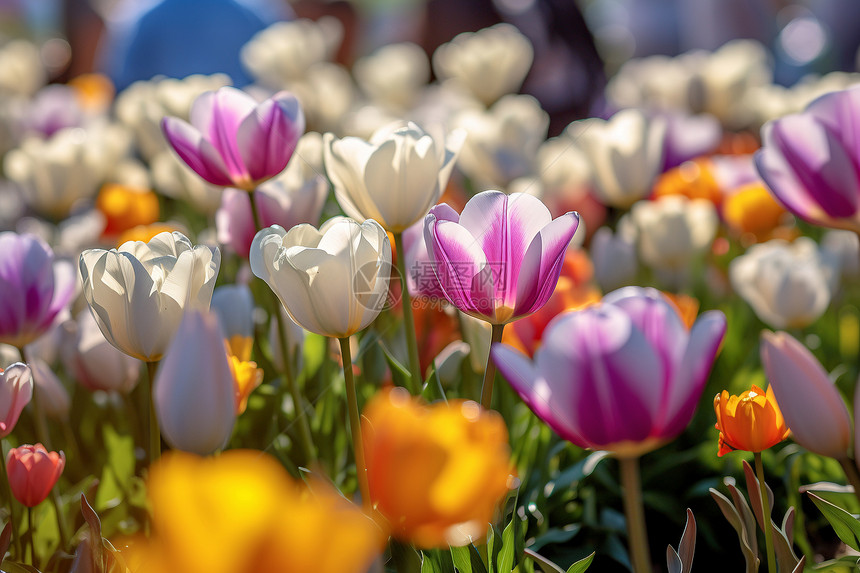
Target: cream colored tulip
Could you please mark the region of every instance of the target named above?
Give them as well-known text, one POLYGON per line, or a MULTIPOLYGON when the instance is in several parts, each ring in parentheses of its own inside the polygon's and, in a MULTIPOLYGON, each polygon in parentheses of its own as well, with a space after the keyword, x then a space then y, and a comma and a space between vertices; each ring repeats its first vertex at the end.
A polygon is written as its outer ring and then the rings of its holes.
POLYGON ((353 137, 338 140, 331 133, 324 136, 325 167, 334 187, 336 198, 346 214, 358 220, 373 219, 388 231, 399 233, 423 218, 432 206, 437 203, 447 184, 465 135, 463 131, 455 131, 447 137, 429 133, 412 122, 386 126, 375 133, 369 142, 353 137))
POLYGON ((161 358, 181 322, 183 313, 187 309, 208 310, 220 264, 220 250, 204 246, 193 246, 188 238, 178 232, 157 234, 149 243, 130 241, 112 250, 90 249, 81 254, 80 263, 84 295, 102 332, 110 343, 127 354, 145 361, 156 361, 161 358))
POLYGON ((822 251, 812 239, 802 237, 790 243, 780 240, 773 240, 753 246, 744 254, 734 259, 729 266, 729 275, 733 288, 753 309, 760 319, 774 329, 803 328, 815 322, 826 310, 830 303, 839 272, 837 259, 822 251))
POLYGON ((654 182, 663 165, 664 143, 667 126, 662 118, 649 119, 641 110, 626 109, 617 113, 608 120, 593 118, 572 122, 565 131, 585 153, 591 164, 595 196, 606 205, 619 208, 627 208, 650 193, 654 182))
POLYGON ((433 67, 440 78, 450 78, 467 88, 473 95, 488 106, 506 94, 517 93, 532 64, 534 52, 530 41, 511 24, 499 24, 473 33, 469 32, 460 34, 450 42, 439 46, 433 56, 433 67))
POLYGON ((426 54, 420 46, 412 43, 390 44, 380 48, 372 54, 358 60, 353 67, 353 73, 362 90, 376 103, 388 109, 402 111, 408 110, 418 98, 422 89, 430 79, 430 65, 426 54))
POLYGON ((643 262, 656 269, 679 270, 685 269, 697 258, 701 256, 708 250, 716 235, 719 219, 716 210, 710 201, 703 199, 690 200, 681 196, 668 196, 658 200, 637 202, 631 209, 631 220, 637 231, 639 250, 643 262))
POLYGON ((319 230, 308 224, 298 225, 287 231, 277 225, 263 229, 255 236, 250 253, 250 262, 253 273, 267 283, 277 295, 292 319, 306 330, 325 336, 342 338, 347 337, 367 327, 386 305, 391 267, 391 249, 387 234, 376 221, 370 219, 361 224, 346 217, 336 217, 323 224, 319 230))

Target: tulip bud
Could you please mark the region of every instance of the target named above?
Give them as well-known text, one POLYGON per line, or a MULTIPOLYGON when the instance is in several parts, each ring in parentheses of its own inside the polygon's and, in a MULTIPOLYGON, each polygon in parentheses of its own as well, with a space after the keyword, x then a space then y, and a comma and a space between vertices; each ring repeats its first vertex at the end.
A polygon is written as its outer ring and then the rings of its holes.
POLYGON ((638 266, 635 242, 620 233, 614 235, 608 227, 601 227, 594 234, 590 247, 590 252, 594 266, 595 280, 604 292, 609 292, 617 288, 633 284, 638 270, 638 266))
POLYGON ((45 500, 61 475, 65 465, 65 456, 63 452, 48 452, 43 445, 38 443, 34 445, 23 445, 12 449, 8 452, 6 460, 8 481, 14 496, 20 503, 30 508, 35 507, 45 500))
POLYGON ((22 411, 32 398, 33 388, 32 374, 29 367, 21 363, 14 363, 4 370, 0 370, 0 438, 8 436, 14 428, 22 411))
POLYGON ((838 391, 820 363, 805 346, 787 333, 763 331, 762 335, 761 356, 770 386, 778 402, 782 413, 795 441, 805 448, 817 454, 843 460, 846 456, 852 440, 851 420, 846 406, 838 391))
POLYGON ((202 455, 207 455, 225 446, 231 435, 235 419, 234 379, 228 360, 216 314, 194 310, 186 313, 159 367, 154 384, 153 399, 163 437, 173 448, 202 455))

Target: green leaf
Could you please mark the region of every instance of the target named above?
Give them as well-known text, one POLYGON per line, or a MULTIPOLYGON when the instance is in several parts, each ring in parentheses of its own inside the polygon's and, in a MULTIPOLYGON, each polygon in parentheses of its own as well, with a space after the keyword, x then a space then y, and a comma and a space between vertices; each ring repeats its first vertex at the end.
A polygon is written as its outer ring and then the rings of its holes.
POLYGON ((529 549, 525 549, 525 556, 536 562, 544 573, 564 573, 564 571, 557 565, 548 559, 529 549))
POLYGON ((490 571, 495 572, 497 571, 498 556, 502 547, 502 539, 495 528, 490 524, 488 531, 487 541, 488 555, 488 567, 490 571))
POLYGON ((591 565, 595 555, 595 552, 585 558, 575 563, 568 569, 566 573, 582 573, 586 571, 591 565))
POLYGON ((454 564, 459 573, 488 573, 480 556, 476 548, 472 544, 461 547, 451 547, 451 553, 454 564))
POLYGON ((440 573, 439 569, 436 566, 433 561, 428 554, 423 554, 422 558, 421 569, 421 573, 440 573))
POLYGON ((380 338, 379 344, 384 354, 392 372, 392 377, 396 380, 400 380, 409 388, 409 382, 411 379, 411 374, 406 366, 403 365, 390 351, 380 338))
POLYGON ((829 502, 810 492, 808 494, 815 504, 824 515, 842 541, 855 550, 860 550, 860 522, 854 516, 843 509, 829 502))

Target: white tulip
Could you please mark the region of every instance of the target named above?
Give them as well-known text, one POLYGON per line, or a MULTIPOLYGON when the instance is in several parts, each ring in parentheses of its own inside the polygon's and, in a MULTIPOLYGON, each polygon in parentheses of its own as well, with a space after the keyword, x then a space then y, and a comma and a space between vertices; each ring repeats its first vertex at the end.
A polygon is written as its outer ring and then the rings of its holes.
POLYGON ((448 136, 432 135, 417 125, 411 123, 390 125, 376 132, 369 142, 353 137, 338 139, 330 133, 324 136, 324 153, 326 170, 333 184, 336 198, 346 214, 358 220, 373 219, 389 231, 399 233, 423 218, 444 192, 465 134, 458 131, 448 136))
POLYGON ((326 222, 319 230, 308 224, 298 225, 287 231, 277 225, 261 230, 254 238, 250 254, 252 272, 267 283, 277 295, 292 319, 305 329, 321 335, 340 338, 347 337, 366 327, 375 319, 386 304, 391 266, 391 249, 387 234, 377 222, 370 219, 361 224, 345 217, 336 217, 326 222))
POLYGON ((91 249, 84 252, 79 259, 85 297, 103 334, 110 343, 130 356, 152 362, 161 358, 177 329, 186 309, 208 310, 220 264, 220 251, 216 248, 193 246, 188 238, 178 232, 157 234, 149 243, 131 241, 111 250, 91 249))
POLYGON ((620 287, 633 284, 638 270, 638 266, 635 241, 621 233, 613 234, 612 230, 607 227, 600 227, 595 233, 591 240, 589 251, 594 267, 594 278, 605 294, 620 287))
POLYGON ((78 314, 75 321, 70 321, 64 325, 70 334, 61 348, 63 362, 66 368, 75 378, 78 383, 89 390, 115 391, 126 394, 132 391, 138 382, 141 365, 139 361, 114 348, 106 339, 88 308, 78 314))
POLYGON ((458 161, 459 167, 472 181, 477 188, 482 190, 505 187, 513 180, 534 173, 538 148, 545 141, 549 124, 549 116, 540 106, 537 100, 528 95, 510 95, 502 98, 488 110, 466 109, 454 117, 454 125, 465 130, 468 134, 458 161))
POLYGON ((9 152, 4 158, 4 167, 6 176, 19 185, 25 202, 34 210, 55 219, 65 218, 78 203, 93 197, 112 169, 129 151, 131 141, 129 133, 119 125, 98 125, 87 129, 79 128, 62 129, 48 140, 33 138, 26 139, 20 147, 9 152))
POLYGON ((779 329, 806 327, 816 321, 829 306, 839 270, 837 261, 826 253, 821 251, 811 238, 802 237, 790 243, 780 240, 773 240, 753 246, 744 254, 733 260, 729 267, 729 275, 733 288, 751 306, 758 317, 772 328, 779 329))
POLYGON ((258 33, 243 47, 240 54, 242 62, 258 82, 273 90, 285 89, 293 82, 305 77, 311 67, 322 62, 331 61, 340 45, 343 35, 343 26, 338 19, 331 17, 324 17, 318 20, 299 19, 288 22, 278 22, 258 33))
POLYGON ((163 437, 173 448, 201 455, 207 455, 225 446, 231 435, 235 419, 234 379, 228 360, 217 316, 204 310, 195 309, 185 313, 174 339, 160 364, 153 386, 153 402, 163 437))
POLYGON ((532 64, 534 53, 532 46, 528 39, 513 26, 509 24, 499 24, 473 33, 469 32, 460 34, 451 41, 438 47, 433 56, 433 66, 437 76, 444 79, 451 78, 464 86, 476 97, 489 106, 501 97, 518 91, 532 64))
POLYGON ((23 96, 31 96, 46 83, 47 74, 42 62, 39 47, 27 40, 19 39, 9 42, 0 48, 0 96, 18 95, 23 96))
POLYGON ((403 111, 409 109, 419 96, 422 88, 430 80, 430 65, 426 54, 420 46, 412 43, 389 44, 380 48, 372 54, 358 60, 353 67, 353 73, 361 89, 375 102, 389 109, 403 111))
POLYGON ((689 267, 690 263, 707 252, 716 235, 719 219, 715 208, 710 201, 703 199, 690 200, 682 196, 667 196, 658 200, 637 202, 631 209, 631 220, 637 231, 639 252, 643 262, 656 269, 679 271, 689 267))
POLYGON ((617 113, 608 120, 593 118, 572 122, 565 131, 583 151, 591 162, 594 193, 599 200, 608 206, 620 208, 627 208, 650 193, 663 164, 664 144, 667 127, 664 118, 649 118, 641 110, 627 109, 617 113))
POLYGON ((821 247, 831 257, 839 261, 840 270, 842 279, 846 281, 854 281, 860 278, 860 239, 857 234, 851 231, 835 229, 825 232, 822 238, 821 247))

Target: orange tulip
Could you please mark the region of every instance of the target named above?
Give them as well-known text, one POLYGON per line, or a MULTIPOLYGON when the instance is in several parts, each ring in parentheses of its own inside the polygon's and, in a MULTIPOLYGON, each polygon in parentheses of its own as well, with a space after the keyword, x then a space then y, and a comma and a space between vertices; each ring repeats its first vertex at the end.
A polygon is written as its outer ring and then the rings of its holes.
POLYGON ((139 540, 122 553, 127 562, 137 565, 135 573, 159 573, 165 571, 181 571, 185 573, 277 573, 285 571, 312 571, 316 573, 364 573, 381 550, 386 536, 379 526, 336 492, 324 484, 316 484, 310 489, 292 479, 274 459, 259 451, 230 450, 216 458, 203 458, 175 451, 165 455, 151 471, 148 486, 153 518, 153 537, 139 540))
POLYGON ((45 500, 63 472, 65 464, 65 456, 63 452, 48 451, 42 444, 38 443, 34 445, 23 445, 12 449, 8 452, 6 460, 8 482, 15 498, 24 505, 30 508, 35 507, 45 500))
POLYGON ((121 233, 116 243, 118 247, 124 243, 130 241, 135 241, 148 242, 157 235, 163 232, 184 231, 177 226, 166 223, 155 223, 148 225, 139 225, 129 229, 121 233))
POLYGON ((749 235, 755 239, 748 242, 764 241, 773 238, 773 234, 785 217, 787 212, 768 190, 762 182, 744 185, 733 192, 724 199, 722 213, 727 226, 738 235, 749 235))
POLYGON ((739 396, 731 395, 725 390, 714 398, 714 406, 717 418, 716 428, 720 431, 719 438, 719 457, 734 450, 741 450, 758 453, 775 445, 788 437, 790 433, 775 398, 770 385, 766 392, 754 384, 750 390, 744 392, 739 396))
POLYGON ((115 236, 140 225, 147 225, 157 222, 159 218, 159 205, 157 196, 151 191, 137 189, 115 184, 106 184, 101 189, 96 200, 96 207, 105 217, 106 225, 102 235, 109 236, 115 236))
POLYGON ((449 545, 464 545, 475 539, 484 537, 499 503, 508 491, 511 466, 507 430, 501 417, 494 412, 482 410, 478 404, 470 401, 455 401, 428 406, 411 397, 402 387, 380 391, 366 406, 362 421, 362 429, 371 501, 381 515, 387 519, 396 538, 423 548, 443 548, 449 545))
POLYGON ((264 373, 262 369, 258 368, 256 362, 250 361, 251 350, 253 339, 249 337, 234 336, 225 342, 230 368, 233 376, 234 384, 236 416, 240 415, 245 411, 250 394, 255 389, 262 383, 264 373))
POLYGON ((721 189, 714 175, 714 167, 710 159, 704 158, 698 158, 684 163, 667 171, 659 177, 655 184, 653 194, 655 199, 666 195, 683 195, 690 199, 706 199, 719 206, 722 199, 721 189))

